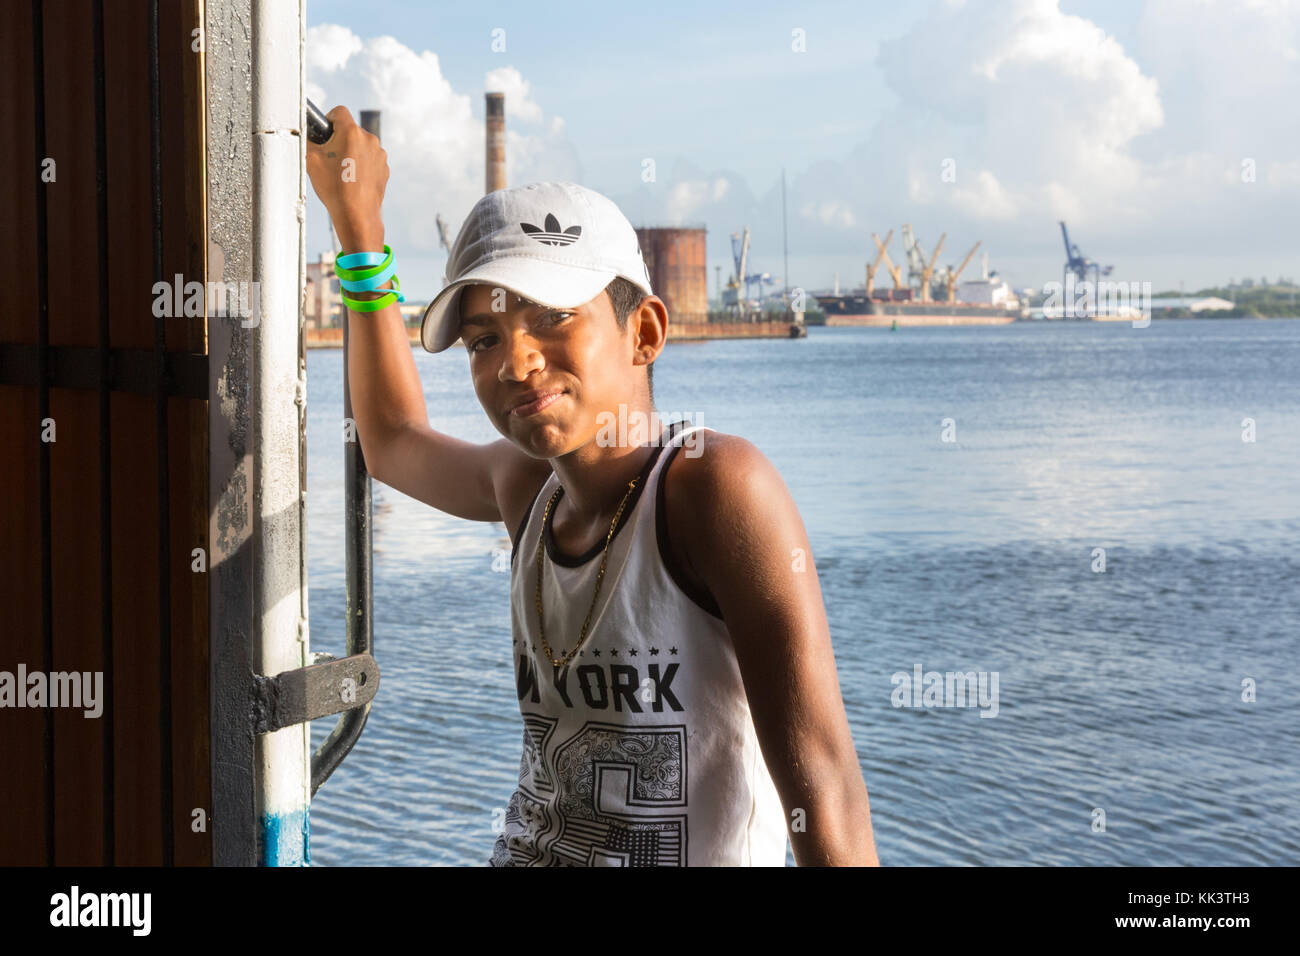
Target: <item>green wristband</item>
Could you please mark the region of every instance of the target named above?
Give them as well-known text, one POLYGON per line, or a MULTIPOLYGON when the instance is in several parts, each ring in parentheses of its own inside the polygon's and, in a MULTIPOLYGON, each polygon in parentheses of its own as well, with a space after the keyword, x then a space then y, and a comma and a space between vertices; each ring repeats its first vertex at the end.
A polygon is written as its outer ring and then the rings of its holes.
POLYGON ((386 258, 378 265, 371 267, 359 269, 349 269, 341 267, 335 262, 334 270, 337 277, 342 280, 351 281, 357 281, 367 279, 380 274, 388 268, 393 258, 393 253, 389 245, 385 244, 383 248, 386 258))
POLYGON ((342 303, 350 310, 361 313, 368 313, 378 311, 394 303, 402 300, 400 293, 400 286, 397 276, 393 275, 392 279, 393 285, 393 290, 385 290, 386 294, 372 300, 355 300, 345 294, 341 295, 342 303))

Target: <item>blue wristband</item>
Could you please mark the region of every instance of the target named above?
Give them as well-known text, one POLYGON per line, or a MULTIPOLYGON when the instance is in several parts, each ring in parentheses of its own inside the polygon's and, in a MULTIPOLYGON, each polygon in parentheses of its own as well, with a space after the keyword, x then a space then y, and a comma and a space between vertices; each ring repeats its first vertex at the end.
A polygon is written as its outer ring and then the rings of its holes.
POLYGON ((356 280, 348 280, 340 279, 340 284, 344 290, 351 292, 362 292, 375 290, 395 275, 395 259, 390 259, 389 265, 381 272, 368 278, 356 280))
POLYGON ((387 254, 383 252, 357 252, 337 257, 335 261, 337 266, 347 269, 358 269, 380 265, 385 259, 387 254))

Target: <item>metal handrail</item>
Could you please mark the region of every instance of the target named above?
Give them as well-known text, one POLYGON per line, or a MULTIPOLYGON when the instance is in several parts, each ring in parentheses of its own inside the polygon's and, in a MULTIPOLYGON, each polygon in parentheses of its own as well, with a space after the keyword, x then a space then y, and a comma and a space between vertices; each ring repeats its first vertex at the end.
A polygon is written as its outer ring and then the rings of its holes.
MULTIPOLYGON (((370 477, 354 427, 344 449, 345 493, 346 620, 346 651, 348 656, 373 654, 372 505, 370 477)), ((329 736, 313 754, 311 761, 311 791, 312 797, 346 757, 361 735, 369 715, 371 705, 368 701, 361 706, 343 712, 329 736)), ((333 135, 333 123, 308 99, 306 109, 308 138, 321 145, 333 135)), ((353 420, 348 369, 349 318, 345 308, 342 318, 344 358, 343 365, 344 419, 353 420)), ((361 126, 374 135, 379 136, 379 111, 362 111, 361 126)))

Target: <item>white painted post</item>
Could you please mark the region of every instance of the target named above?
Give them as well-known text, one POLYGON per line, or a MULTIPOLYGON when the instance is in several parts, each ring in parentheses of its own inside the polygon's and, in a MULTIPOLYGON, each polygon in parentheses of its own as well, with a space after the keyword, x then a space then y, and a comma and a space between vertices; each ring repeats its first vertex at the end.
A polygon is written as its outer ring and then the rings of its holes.
MULTIPOLYGON (((252 0, 253 274, 259 290, 259 310, 247 332, 253 347, 253 488, 256 544, 262 550, 255 563, 255 619, 262 623, 253 654, 259 673, 270 676, 309 664, 301 475, 301 415, 305 407, 305 379, 300 357, 304 263, 304 137, 302 133, 304 0, 252 0)), ((310 723, 303 723, 257 738, 257 809, 261 829, 259 862, 263 865, 306 865, 309 859, 310 723)))

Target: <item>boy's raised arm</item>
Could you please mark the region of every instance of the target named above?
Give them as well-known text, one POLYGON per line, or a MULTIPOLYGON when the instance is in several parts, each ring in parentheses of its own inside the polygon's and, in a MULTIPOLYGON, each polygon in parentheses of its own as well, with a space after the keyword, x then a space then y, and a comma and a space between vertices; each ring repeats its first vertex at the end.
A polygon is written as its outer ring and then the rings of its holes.
MULTIPOLYGON (((446 513, 473 520, 502 520, 494 483, 510 456, 502 441, 479 446, 435 431, 429 426, 423 391, 399 308, 395 303, 372 313, 351 313, 347 357, 350 394, 357 435, 369 472, 377 479, 446 513)), ((386 154, 377 138, 356 124, 347 108, 339 105, 328 113, 335 130, 328 143, 306 145, 306 167, 314 189, 330 215, 344 252, 382 251, 385 240, 381 211, 389 173, 386 154)), ((349 293, 359 300, 383 293, 349 293)))

